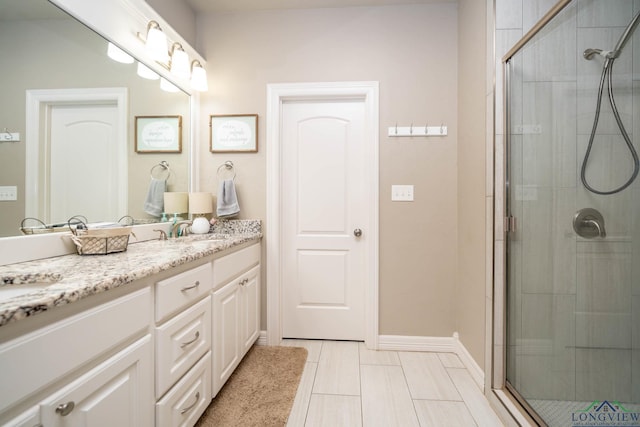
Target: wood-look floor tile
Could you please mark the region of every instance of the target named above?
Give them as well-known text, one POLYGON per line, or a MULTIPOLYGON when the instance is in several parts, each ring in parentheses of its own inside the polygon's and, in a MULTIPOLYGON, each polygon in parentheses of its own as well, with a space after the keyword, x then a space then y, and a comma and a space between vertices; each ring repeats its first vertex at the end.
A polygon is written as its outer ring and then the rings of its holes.
POLYGON ((361 403, 359 396, 326 395, 324 394, 312 394, 309 406, 305 427, 362 427, 361 403))
POLYGON ((497 415, 493 410, 482 392, 466 369, 447 368, 447 371, 463 399, 474 419, 479 427, 492 427, 503 426, 503 424, 497 415))
POLYGON ((310 362, 306 362, 300 381, 298 388, 287 423, 287 427, 299 427, 304 425, 306 418, 308 408, 310 403, 312 390, 317 369, 317 363, 310 362))
POLYGON ((307 362, 318 362, 319 360, 321 349, 324 341, 318 340, 289 339, 282 339, 282 346, 301 347, 307 349, 308 353, 307 362))
POLYGON ((421 426, 431 426, 435 427, 439 426, 456 427, 475 427, 476 423, 466 406, 464 402, 426 400, 414 400, 415 409, 421 426))
POLYGON ((453 353, 438 353, 439 358, 445 368, 465 368, 465 367, 457 355, 453 353))
POLYGON ((359 343, 360 361, 360 365, 400 365, 400 362, 397 351, 379 351, 367 349, 365 343, 359 343))
POLYGON ((441 361, 436 353, 410 352, 400 352, 399 355, 409 388, 413 399, 428 400, 441 400, 460 401, 462 399, 441 361))
POLYGON ((360 371, 358 345, 356 342, 325 341, 323 344, 317 369, 316 378, 313 389, 313 393, 322 394, 355 395, 360 395, 360 371))
POLYGON ((363 425, 369 427, 392 427, 396 426, 401 427, 419 426, 418 420, 401 366, 389 366, 361 365, 362 394, 362 407, 363 425))

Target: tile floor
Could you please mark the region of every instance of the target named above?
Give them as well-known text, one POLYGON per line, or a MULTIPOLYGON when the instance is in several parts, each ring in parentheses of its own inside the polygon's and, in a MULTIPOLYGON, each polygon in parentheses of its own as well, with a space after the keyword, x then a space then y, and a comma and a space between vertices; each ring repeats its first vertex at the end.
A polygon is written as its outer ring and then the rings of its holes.
POLYGON ((305 347, 309 352, 307 361, 288 422, 288 427, 315 426, 347 427, 400 426, 494 427, 503 425, 458 357, 451 353, 434 353, 383 351, 367 350, 363 343, 338 341, 284 340, 283 345, 305 347))

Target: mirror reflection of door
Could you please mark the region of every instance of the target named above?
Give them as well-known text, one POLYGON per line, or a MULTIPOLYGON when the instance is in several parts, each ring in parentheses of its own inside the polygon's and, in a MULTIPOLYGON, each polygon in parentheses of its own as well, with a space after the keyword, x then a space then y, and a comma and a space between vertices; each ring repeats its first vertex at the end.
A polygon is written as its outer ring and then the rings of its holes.
POLYGON ((126 170, 119 171, 116 162, 118 154, 116 134, 114 130, 117 126, 117 105, 65 105, 53 106, 50 111, 49 163, 50 167, 49 182, 49 222, 66 222, 73 215, 83 215, 91 221, 115 221, 122 215, 117 204, 112 202, 118 198, 116 184, 119 173, 126 173, 126 170))
POLYGON ((34 189, 26 198, 26 216, 39 218, 47 223, 65 223, 71 216, 82 215, 91 222, 114 221, 127 214, 127 195, 126 90, 116 89, 99 90, 58 90, 32 91, 30 98, 34 101, 30 103, 32 114, 28 114, 27 157, 27 180, 32 173, 38 176, 26 187, 34 189))

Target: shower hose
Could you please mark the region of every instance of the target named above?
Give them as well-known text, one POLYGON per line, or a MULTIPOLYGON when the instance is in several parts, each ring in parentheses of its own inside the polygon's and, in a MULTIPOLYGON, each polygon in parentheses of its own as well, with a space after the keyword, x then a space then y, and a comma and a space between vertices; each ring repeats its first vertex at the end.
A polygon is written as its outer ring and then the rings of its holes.
POLYGON ((628 26, 613 52, 605 52, 598 49, 589 49, 584 52, 585 59, 590 59, 596 54, 600 54, 605 58, 599 86, 595 116, 585 156, 582 163, 581 172, 581 180, 584 186, 591 192, 600 195, 609 195, 617 193, 623 190, 633 183, 637 176, 640 170, 640 162, 637 153, 620 117, 615 101, 613 90, 613 64, 615 60, 619 55, 624 45, 633 32, 639 20, 640 14, 639 12, 628 26), (633 159, 634 165, 632 174, 628 180, 620 186, 611 190, 605 191, 595 189, 587 182, 586 175, 586 168, 594 141, 599 120, 603 93, 606 81, 608 88, 608 98, 618 127, 633 159))

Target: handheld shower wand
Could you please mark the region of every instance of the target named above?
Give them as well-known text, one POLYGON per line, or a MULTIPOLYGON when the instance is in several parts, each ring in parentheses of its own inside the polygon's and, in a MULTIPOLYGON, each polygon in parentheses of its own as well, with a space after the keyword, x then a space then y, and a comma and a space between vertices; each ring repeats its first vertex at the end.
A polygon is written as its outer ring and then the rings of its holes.
POLYGON ((591 48, 587 49, 583 52, 583 56, 586 60, 590 60, 596 55, 601 55, 604 59, 604 63, 599 86, 595 116, 585 156, 582 163, 581 172, 581 180, 586 189, 593 193, 601 195, 608 195, 617 193, 623 190, 633 183, 640 171, 640 162, 637 153, 620 117, 615 101, 613 91, 613 82, 612 73, 614 60, 619 57, 625 45, 631 37, 637 26, 640 22, 640 11, 633 18, 626 28, 612 51, 605 51, 601 49, 595 49, 591 48), (586 168, 594 141, 599 120, 603 93, 605 82, 607 83, 608 91, 608 97, 614 117, 624 140, 632 156, 634 165, 632 174, 628 180, 620 186, 612 190, 604 191, 595 189, 587 182, 586 175, 586 168))

